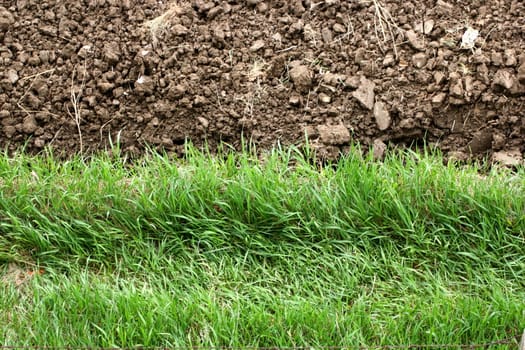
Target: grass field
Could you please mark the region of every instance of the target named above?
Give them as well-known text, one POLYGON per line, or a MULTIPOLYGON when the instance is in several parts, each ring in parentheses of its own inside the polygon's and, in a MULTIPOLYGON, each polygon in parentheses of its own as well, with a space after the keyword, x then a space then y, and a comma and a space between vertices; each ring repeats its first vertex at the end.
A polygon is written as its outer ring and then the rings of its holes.
MULTIPOLYGON (((439 155, 395 153, 381 163, 362 156, 357 148, 336 165, 321 167, 294 149, 271 152, 261 159, 247 152, 235 155, 226 151, 214 157, 190 148, 187 159, 175 161, 154 153, 132 163, 105 155, 59 162, 51 156, 0 156, 0 333, 3 345, 92 346, 289 346, 439 344, 468 344, 489 342, 516 336, 525 328, 525 170, 487 169, 471 166, 444 165, 439 155)), ((492 349, 510 349, 509 344, 486 347, 492 349)))

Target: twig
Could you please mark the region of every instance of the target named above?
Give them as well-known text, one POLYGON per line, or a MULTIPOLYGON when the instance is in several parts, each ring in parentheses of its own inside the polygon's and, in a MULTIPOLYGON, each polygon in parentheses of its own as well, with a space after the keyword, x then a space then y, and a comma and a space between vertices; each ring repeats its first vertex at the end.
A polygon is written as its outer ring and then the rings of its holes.
POLYGON ((62 125, 54 135, 53 137, 48 144, 50 146, 57 138, 61 131, 62 131, 63 128, 62 125))
POLYGON ((55 68, 47 70, 28 76, 27 76, 20 78, 20 81, 29 79, 33 79, 30 84, 29 86, 24 92, 17 102, 17 106, 28 115, 33 111, 28 110, 23 106, 22 101, 27 95, 33 86, 37 78, 43 75, 50 73, 50 78, 55 69, 55 68))
POLYGON ((280 53, 289 51, 294 49, 297 48, 297 45, 292 45, 294 46, 291 46, 287 48, 276 51, 276 53, 280 53))
POLYGON ((81 127, 80 128, 81 120, 81 113, 80 102, 85 85, 86 69, 86 61, 84 61, 84 66, 81 85, 78 91, 79 92, 75 91, 75 79, 76 67, 73 69, 71 81, 71 87, 70 91, 71 97, 71 102, 73 106, 73 115, 68 108, 68 114, 72 117, 75 122, 79 136, 80 150, 80 154, 83 154, 83 141, 81 127))
POLYGON ((379 24, 379 30, 380 28, 383 43, 388 43, 388 35, 390 36, 392 41, 394 54, 397 60, 398 55, 397 46, 395 40, 395 36, 392 28, 399 29, 390 13, 381 4, 378 0, 373 0, 374 7, 375 9, 374 28, 377 37, 380 40, 377 30, 379 24))
MULTIPOLYGON (((103 124, 99 130, 100 136, 100 141, 102 144, 103 138, 103 129, 112 122, 115 118, 114 117, 112 118, 108 121, 103 124)), ((111 129, 110 130, 108 133, 108 135, 110 135, 111 129)))
POLYGON ((53 73, 55 70, 55 68, 53 68, 31 75, 20 78, 20 80, 25 80, 35 78, 48 73, 53 73))
POLYGON ((354 28, 351 20, 349 16, 348 18, 348 21, 346 26, 347 32, 341 35, 338 38, 334 39, 340 43, 349 36, 354 35, 354 28))
POLYGON ((59 118, 60 116, 59 115, 48 111, 42 110, 43 111, 35 110, 29 110, 21 107, 21 109, 19 110, 15 110, 15 112, 24 112, 28 114, 30 113, 37 114, 35 113, 40 113, 50 115, 54 117, 55 117, 59 118))

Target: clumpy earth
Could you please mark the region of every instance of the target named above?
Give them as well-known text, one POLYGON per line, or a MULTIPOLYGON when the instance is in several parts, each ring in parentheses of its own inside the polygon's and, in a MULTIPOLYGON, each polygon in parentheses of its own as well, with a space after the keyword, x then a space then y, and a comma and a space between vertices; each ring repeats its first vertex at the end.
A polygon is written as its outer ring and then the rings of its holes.
POLYGON ((381 157, 386 145, 432 144, 459 160, 484 155, 509 165, 522 162, 525 145, 525 3, 520 0, 260 0, 215 1, 101 0, 0 0, 0 146, 12 151, 23 146, 30 152, 38 152, 49 146, 65 156, 76 152, 90 153, 119 143, 124 152, 140 155, 149 145, 181 156, 186 139, 199 146, 206 142, 213 149, 222 141, 238 147, 243 141, 252 140, 261 150, 277 144, 303 144, 307 135, 311 145, 327 158, 334 158, 356 141, 376 148, 376 156, 381 157))

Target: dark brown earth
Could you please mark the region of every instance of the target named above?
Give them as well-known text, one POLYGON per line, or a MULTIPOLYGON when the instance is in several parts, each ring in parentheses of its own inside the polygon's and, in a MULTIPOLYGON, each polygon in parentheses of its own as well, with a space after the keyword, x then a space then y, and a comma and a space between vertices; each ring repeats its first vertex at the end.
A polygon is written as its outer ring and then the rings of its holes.
POLYGON ((147 144, 181 155, 187 138, 199 146, 206 140, 213 149, 220 140, 239 147, 242 135, 263 149, 277 144, 301 144, 307 133, 312 143, 325 156, 333 158, 356 140, 367 146, 376 145, 378 157, 386 145, 430 144, 459 159, 488 154, 505 163, 522 162, 525 144, 525 3, 520 0, 485 0, 471 1, 449 0, 254 0, 220 1, 200 0, 172 2, 145 0, 0 0, 0 146, 12 150, 25 146, 28 151, 37 152, 49 145, 63 154, 96 151, 119 141, 124 151, 140 155, 147 144), (475 29, 480 32, 473 43, 466 37, 475 29))

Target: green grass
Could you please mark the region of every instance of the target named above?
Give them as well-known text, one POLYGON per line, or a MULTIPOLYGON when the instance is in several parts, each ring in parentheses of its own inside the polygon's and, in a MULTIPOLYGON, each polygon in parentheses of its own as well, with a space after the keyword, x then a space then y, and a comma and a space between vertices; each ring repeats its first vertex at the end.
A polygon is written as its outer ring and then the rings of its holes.
MULTIPOLYGON (((444 165, 439 155, 399 153, 390 156, 383 162, 372 161, 355 148, 336 165, 320 167, 294 149, 271 152, 261 159, 249 153, 235 154, 226 152, 214 157, 190 148, 186 159, 176 161, 153 153, 132 163, 105 155, 59 162, 51 156, 0 155, 0 265, 0 337, 2 345, 135 346, 288 346, 440 344, 468 344, 489 342, 516 336, 525 326, 525 170, 483 169, 473 166, 444 165), (7 267, 33 271, 44 269, 22 283, 7 267)), ((490 349, 508 349, 512 345, 493 345, 490 349)))

